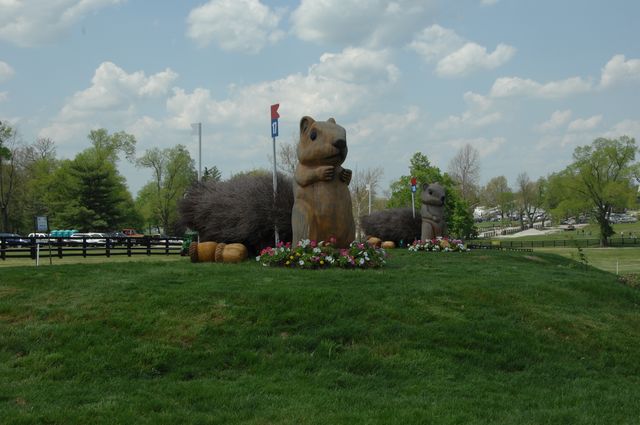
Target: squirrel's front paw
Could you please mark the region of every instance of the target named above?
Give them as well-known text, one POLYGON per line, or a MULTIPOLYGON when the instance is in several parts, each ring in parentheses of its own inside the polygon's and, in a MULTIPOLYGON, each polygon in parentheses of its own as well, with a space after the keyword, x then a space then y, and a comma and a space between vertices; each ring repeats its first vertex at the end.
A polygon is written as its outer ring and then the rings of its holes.
POLYGON ((331 181, 334 177, 335 172, 335 168, 332 166, 321 166, 323 167, 319 167, 320 177, 319 175, 320 180, 325 181, 331 181))
POLYGON ((352 176, 352 170, 348 169, 343 169, 341 173, 340 174, 340 180, 344 182, 348 185, 350 183, 352 176))

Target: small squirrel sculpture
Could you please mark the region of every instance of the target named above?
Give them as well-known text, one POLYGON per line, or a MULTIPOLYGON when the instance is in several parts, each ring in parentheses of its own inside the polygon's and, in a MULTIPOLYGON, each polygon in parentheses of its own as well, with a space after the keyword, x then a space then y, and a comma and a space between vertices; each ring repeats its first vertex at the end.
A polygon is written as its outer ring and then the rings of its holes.
POLYGON ((317 122, 313 118, 306 116, 300 120, 300 139, 297 148, 298 164, 295 171, 293 188, 294 198, 291 220, 294 245, 301 240, 329 241, 335 239, 336 247, 347 247, 355 239, 355 223, 353 218, 351 198, 348 186, 353 172, 341 166, 347 155, 346 131, 332 118, 326 121, 317 122))
POLYGON ((439 183, 423 184, 421 198, 422 202, 421 211, 422 222, 421 233, 421 240, 425 241, 438 237, 442 237, 446 231, 446 222, 444 217, 445 203, 445 189, 439 183))

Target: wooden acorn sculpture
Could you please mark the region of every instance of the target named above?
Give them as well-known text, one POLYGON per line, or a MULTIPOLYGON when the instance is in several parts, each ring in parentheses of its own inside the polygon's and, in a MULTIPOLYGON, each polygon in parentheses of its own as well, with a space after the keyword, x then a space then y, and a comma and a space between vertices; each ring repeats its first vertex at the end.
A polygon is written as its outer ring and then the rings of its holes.
POLYGON ((232 263, 238 263, 243 261, 248 258, 248 250, 245 245, 238 243, 233 243, 229 244, 213 242, 192 242, 189 247, 189 255, 192 262, 209 262, 232 263))

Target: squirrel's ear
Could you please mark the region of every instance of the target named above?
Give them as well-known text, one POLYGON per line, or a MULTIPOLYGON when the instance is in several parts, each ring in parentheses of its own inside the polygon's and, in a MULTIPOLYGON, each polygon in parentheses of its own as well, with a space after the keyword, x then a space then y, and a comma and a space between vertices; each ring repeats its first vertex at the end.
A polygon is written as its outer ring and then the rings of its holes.
POLYGON ((300 134, 304 134, 308 129, 315 121, 314 119, 308 116, 305 116, 301 119, 300 124, 300 134))
POLYGON ((421 187, 422 187, 422 191, 428 190, 426 189, 430 186, 429 185, 428 183, 423 183, 421 187))
POLYGON ((332 123, 335 124, 336 124, 336 122, 334 118, 332 117, 327 120, 327 121, 332 123))

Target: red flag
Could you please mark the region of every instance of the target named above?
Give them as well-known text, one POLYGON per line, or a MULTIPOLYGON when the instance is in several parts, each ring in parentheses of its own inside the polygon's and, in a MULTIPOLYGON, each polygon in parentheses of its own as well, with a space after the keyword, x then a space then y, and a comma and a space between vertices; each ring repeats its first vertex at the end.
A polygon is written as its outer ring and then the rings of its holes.
POLYGON ((412 186, 416 186, 417 184, 417 179, 414 177, 412 177, 411 180, 411 184, 412 186))
POLYGON ((280 116, 278 112, 279 104, 273 104, 275 105, 271 105, 271 120, 278 119, 280 116))

